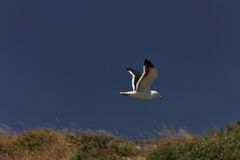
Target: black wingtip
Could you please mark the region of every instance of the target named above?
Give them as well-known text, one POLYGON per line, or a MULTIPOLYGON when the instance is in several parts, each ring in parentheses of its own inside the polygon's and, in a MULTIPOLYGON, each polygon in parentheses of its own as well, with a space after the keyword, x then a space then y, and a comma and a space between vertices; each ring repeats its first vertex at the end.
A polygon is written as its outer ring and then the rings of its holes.
POLYGON ((127 70, 131 69, 127 66, 125 66, 125 69, 127 70))
POLYGON ((144 61, 144 65, 146 65, 150 67, 154 67, 154 66, 149 60, 145 59, 144 61))

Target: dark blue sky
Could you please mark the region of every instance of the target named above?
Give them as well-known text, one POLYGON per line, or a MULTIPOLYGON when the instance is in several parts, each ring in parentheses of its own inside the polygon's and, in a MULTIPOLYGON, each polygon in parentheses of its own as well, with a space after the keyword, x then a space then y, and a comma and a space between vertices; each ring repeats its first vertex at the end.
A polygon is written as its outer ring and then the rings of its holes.
POLYGON ((70 127, 72 122, 76 124, 76 128, 104 129, 110 131, 118 130, 122 135, 137 139, 137 129, 143 132, 156 129, 159 124, 171 125, 177 128, 186 128, 193 132, 201 133, 203 129, 222 125, 239 119, 240 107, 240 28, 240 13, 238 0, 216 0, 210 1, 206 0, 196 1, 187 0, 135 1, 108 1, 90 0, 86 1, 48 0, 9 0, 0 2, 0 107, 0 122, 8 125, 17 131, 34 128, 47 124, 53 124, 59 127, 70 127), (142 71, 142 64, 145 58, 149 59, 158 67, 159 77, 153 84, 153 88, 161 93, 166 99, 162 102, 158 100, 144 101, 118 95, 120 91, 131 90, 131 77, 124 68, 126 64, 142 71), (25 124, 20 126, 19 122, 25 124))

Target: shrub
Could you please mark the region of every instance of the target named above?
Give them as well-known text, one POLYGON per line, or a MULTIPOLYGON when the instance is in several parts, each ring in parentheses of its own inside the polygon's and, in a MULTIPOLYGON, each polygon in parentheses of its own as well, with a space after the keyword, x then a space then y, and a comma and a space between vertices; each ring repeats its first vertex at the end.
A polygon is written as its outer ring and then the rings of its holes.
POLYGON ((159 148, 151 153, 149 154, 148 159, 151 160, 163 160, 161 159, 170 160, 192 160, 190 159, 199 160, 238 160, 240 156, 240 125, 239 123, 235 123, 230 125, 229 125, 224 128, 220 130, 216 130, 205 137, 197 137, 193 138, 190 142, 186 141, 180 144, 171 145, 159 148))
POLYGON ((43 130, 30 131, 26 132, 23 133, 18 136, 15 145, 15 149, 19 151, 24 150, 22 151, 33 152, 41 152, 41 151, 49 149, 49 146, 50 148, 52 144, 57 143, 57 139, 55 136, 54 132, 51 131, 47 129, 43 129, 43 130))

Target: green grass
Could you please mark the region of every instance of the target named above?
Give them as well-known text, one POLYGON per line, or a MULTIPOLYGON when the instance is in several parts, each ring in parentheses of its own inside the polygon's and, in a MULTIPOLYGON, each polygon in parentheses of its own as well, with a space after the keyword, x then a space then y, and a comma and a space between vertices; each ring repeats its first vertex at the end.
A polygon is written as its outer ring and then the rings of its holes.
POLYGON ((72 134, 52 129, 38 129, 12 135, 8 135, 4 134, 0 135, 0 160, 240 160, 240 123, 236 122, 228 125, 221 129, 214 129, 205 136, 192 136, 188 133, 185 134, 188 136, 173 136, 173 132, 169 132, 171 138, 165 139, 145 140, 140 142, 136 142, 114 136, 107 134, 99 134, 94 132, 81 134, 77 133, 72 134))

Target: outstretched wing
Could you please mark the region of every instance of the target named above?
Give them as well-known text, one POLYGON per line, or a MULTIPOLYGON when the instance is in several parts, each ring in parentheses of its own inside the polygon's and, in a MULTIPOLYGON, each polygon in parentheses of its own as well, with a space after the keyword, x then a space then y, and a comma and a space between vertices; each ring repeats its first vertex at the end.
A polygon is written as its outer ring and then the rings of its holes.
POLYGON ((137 83, 140 78, 142 74, 139 72, 135 70, 128 67, 125 67, 132 76, 132 85, 133 91, 137 89, 136 88, 137 83))
POLYGON ((138 82, 137 81, 136 90, 138 91, 145 92, 150 91, 150 89, 152 82, 157 78, 158 72, 157 74, 157 70, 154 66, 149 60, 145 59, 143 67, 143 73, 138 82))

